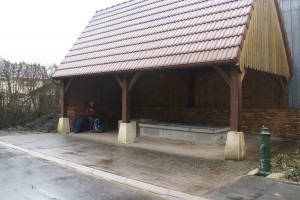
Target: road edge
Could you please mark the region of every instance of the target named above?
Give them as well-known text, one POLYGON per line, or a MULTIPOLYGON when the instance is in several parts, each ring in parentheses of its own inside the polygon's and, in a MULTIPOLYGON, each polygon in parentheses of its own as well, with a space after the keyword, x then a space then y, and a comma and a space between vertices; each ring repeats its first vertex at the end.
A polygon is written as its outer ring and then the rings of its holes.
POLYGON ((190 200, 205 200, 206 198, 189 194, 174 190, 159 186, 151 184, 137 180, 117 175, 97 169, 89 167, 76 163, 59 158, 42 153, 38 152, 28 149, 4 142, 0 141, 0 145, 13 149, 26 153, 34 157, 48 161, 62 166, 68 168, 72 169, 81 173, 96 177, 96 178, 100 178, 104 180, 110 181, 125 185, 153 193, 169 198, 175 199, 190 200))

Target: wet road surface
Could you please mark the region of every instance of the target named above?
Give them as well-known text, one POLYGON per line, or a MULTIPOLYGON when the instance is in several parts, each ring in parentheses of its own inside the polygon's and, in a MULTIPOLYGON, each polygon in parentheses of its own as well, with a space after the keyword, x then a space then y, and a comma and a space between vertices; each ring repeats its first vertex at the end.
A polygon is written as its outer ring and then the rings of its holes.
POLYGON ((1 141, 56 157, 86 166, 144 182, 175 190, 189 194, 196 195, 202 195, 233 181, 238 177, 247 173, 258 166, 258 162, 247 161, 239 162, 220 160, 212 160, 198 158, 165 153, 154 151, 129 147, 120 145, 114 145, 72 137, 67 135, 49 134, 33 134, 31 135, 16 135, 0 137, 1 141))
POLYGON ((237 199, 250 200, 254 199, 259 200, 300 200, 300 184, 293 184, 282 182, 272 179, 255 176, 245 176, 233 183, 212 193, 208 196, 210 200, 211 199, 223 200, 232 199, 237 199))
POLYGON ((43 200, 95 200, 99 199, 108 200, 115 200, 119 199, 124 200, 150 200, 161 199, 161 198, 153 194, 146 193, 138 190, 102 180, 76 173, 76 172, 57 166, 46 161, 33 158, 23 153, 0 146, 0 195, 0 199, 15 200, 30 200, 34 199, 43 200))

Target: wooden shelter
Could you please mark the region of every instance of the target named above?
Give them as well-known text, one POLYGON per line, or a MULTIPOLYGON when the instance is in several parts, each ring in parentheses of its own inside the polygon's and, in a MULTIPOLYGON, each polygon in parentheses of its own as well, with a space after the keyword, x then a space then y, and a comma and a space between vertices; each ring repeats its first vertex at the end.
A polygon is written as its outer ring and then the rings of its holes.
POLYGON ((287 83, 292 73, 292 62, 285 29, 280 10, 277 0, 184 0, 132 0, 97 12, 78 39, 52 77, 61 82, 61 108, 62 118, 73 118, 83 113, 84 106, 92 98, 104 113, 122 111, 122 122, 126 124, 130 122, 132 118, 149 119, 176 122, 188 122, 229 126, 232 131, 240 131, 242 112, 242 108, 287 108, 287 83))

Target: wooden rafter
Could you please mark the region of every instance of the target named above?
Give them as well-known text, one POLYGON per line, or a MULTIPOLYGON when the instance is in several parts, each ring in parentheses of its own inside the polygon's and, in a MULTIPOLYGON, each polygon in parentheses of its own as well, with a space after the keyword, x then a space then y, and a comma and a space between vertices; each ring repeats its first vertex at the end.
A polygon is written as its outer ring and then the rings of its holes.
POLYGON ((283 82, 282 81, 281 77, 279 77, 279 79, 274 78, 272 75, 266 73, 265 78, 271 82, 274 86, 280 89, 280 92, 284 92, 283 82))
POLYGON ((213 66, 214 70, 218 73, 229 86, 230 87, 231 87, 231 83, 230 78, 227 74, 221 67, 217 66, 213 66))
POLYGON ((209 76, 210 72, 206 72, 197 82, 193 90, 194 93, 196 93, 201 85, 205 79, 209 76))
POLYGON ((67 93, 74 79, 75 78, 70 78, 68 82, 67 83, 66 87, 65 88, 65 93, 67 93))
POLYGON ((246 74, 247 70, 246 67, 243 72, 241 74, 241 82, 243 82, 243 80, 246 74))
POLYGON ((122 123, 129 123, 130 121, 130 98, 131 94, 130 93, 131 91, 134 87, 141 76, 143 74, 140 72, 138 72, 134 74, 135 75, 131 78, 130 82, 127 74, 123 74, 122 80, 117 74, 114 74, 115 79, 116 79, 120 86, 122 90, 122 123))
POLYGON ((121 88, 123 88, 123 84, 120 78, 117 74, 114 74, 114 76, 118 83, 121 88))
POLYGON ((280 101, 280 108, 284 109, 288 108, 288 85, 287 80, 283 77, 279 77, 280 87, 281 85, 280 101))
POLYGON ((282 77, 279 77, 279 82, 281 90, 281 92, 283 92, 284 94, 285 90, 284 81, 282 77))
POLYGON ((138 73, 135 73, 128 86, 128 90, 131 91, 135 85, 137 81, 138 81, 142 74, 141 72, 136 72, 138 73))

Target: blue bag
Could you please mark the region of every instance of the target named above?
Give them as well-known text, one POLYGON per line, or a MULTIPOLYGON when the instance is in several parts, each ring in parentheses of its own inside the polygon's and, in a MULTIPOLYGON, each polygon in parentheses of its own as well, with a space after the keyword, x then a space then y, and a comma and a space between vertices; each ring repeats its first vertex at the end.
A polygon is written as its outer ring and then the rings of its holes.
POLYGON ((78 117, 78 118, 74 120, 73 125, 73 132, 75 133, 79 133, 85 130, 85 128, 87 125, 87 120, 88 120, 86 116, 82 116, 78 117))
POLYGON ((99 118, 97 118, 94 120, 94 124, 93 131, 99 133, 103 132, 104 130, 103 126, 99 118))

